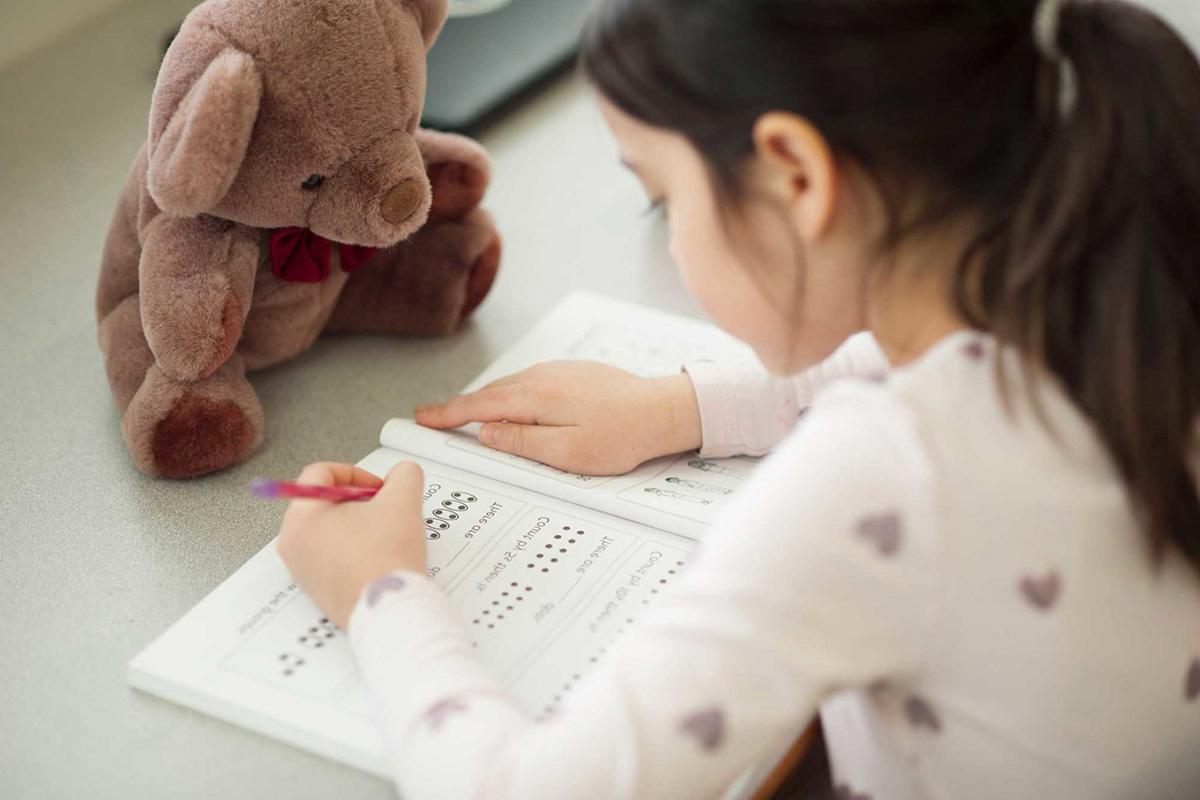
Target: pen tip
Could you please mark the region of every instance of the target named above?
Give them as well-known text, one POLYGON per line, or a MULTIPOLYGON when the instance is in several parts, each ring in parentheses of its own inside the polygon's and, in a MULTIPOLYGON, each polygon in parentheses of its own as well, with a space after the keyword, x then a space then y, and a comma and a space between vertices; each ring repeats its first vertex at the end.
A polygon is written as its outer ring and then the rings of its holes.
POLYGON ((278 486, 276 482, 268 480, 259 479, 251 482, 250 486, 250 490, 253 495, 265 499, 275 499, 278 495, 278 486))

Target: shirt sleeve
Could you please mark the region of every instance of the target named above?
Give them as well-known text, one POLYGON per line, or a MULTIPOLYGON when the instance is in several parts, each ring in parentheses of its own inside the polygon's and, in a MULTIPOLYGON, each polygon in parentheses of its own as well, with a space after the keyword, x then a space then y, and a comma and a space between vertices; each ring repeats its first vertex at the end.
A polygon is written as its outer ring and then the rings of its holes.
POLYGON ((872 334, 864 332, 851 337, 827 360, 794 377, 774 377, 757 368, 735 368, 711 362, 689 362, 684 368, 692 380, 698 400, 702 427, 702 458, 718 458, 738 455, 763 456, 785 438, 812 403, 818 392, 836 380, 847 377, 866 377, 885 374, 890 366, 872 334))
POLYGON ((680 580, 644 613, 564 702, 558 715, 538 722, 521 711, 473 654, 468 633, 443 593, 422 575, 388 575, 367 587, 350 620, 350 639, 375 704, 387 756, 405 799, 570 797, 603 799, 717 796, 747 770, 773 755, 811 721, 821 701, 837 691, 919 672, 930 619, 929 586, 932 552, 928 471, 909 420, 880 386, 860 385, 826 395, 788 441, 766 460, 741 497, 721 518, 680 580))

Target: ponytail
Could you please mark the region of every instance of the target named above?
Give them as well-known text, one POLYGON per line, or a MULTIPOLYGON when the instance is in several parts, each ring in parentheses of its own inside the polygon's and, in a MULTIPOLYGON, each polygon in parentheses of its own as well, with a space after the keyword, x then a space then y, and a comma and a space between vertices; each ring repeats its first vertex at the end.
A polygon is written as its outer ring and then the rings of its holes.
POLYGON ((1110 454, 1158 554, 1171 542, 1200 566, 1200 500, 1197 493, 1197 421, 1200 417, 1200 65, 1176 34, 1153 15, 1119 2, 1068 2, 1062 9, 1055 52, 1045 56, 1038 119, 1044 141, 1010 213, 994 213, 976 249, 983 254, 982 275, 971 275, 965 264, 959 275, 959 306, 980 324, 1058 377, 1077 406, 1087 415, 1110 454), (968 286, 982 287, 978 303, 968 301, 968 286))

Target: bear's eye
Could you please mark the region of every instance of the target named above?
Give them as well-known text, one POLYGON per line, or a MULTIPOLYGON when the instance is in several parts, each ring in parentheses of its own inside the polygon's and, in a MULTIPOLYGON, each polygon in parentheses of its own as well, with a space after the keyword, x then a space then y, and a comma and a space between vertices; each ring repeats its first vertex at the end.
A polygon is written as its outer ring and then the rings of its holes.
POLYGON ((306 190, 313 190, 317 189, 325 182, 326 178, 325 176, 317 174, 313 174, 306 179, 302 184, 302 188, 306 190))

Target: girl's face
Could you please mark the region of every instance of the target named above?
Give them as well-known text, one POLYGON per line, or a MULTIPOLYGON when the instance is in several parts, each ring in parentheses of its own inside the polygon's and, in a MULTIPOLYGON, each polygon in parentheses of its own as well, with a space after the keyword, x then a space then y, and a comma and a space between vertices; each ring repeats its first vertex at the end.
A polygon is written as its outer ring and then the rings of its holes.
POLYGON ((826 358, 849 336, 865 327, 865 291, 861 250, 850 220, 850 191, 840 191, 831 157, 823 165, 805 164, 796 158, 821 157, 820 149, 804 155, 804 139, 772 145, 764 135, 764 146, 785 148, 777 156, 757 157, 749 168, 746 197, 735 212, 723 216, 709 175, 698 151, 681 135, 642 123, 600 97, 601 109, 618 143, 626 165, 635 172, 653 203, 662 205, 668 213, 671 252, 688 287, 708 315, 727 332, 750 345, 767 368, 778 375, 793 374, 826 358))

